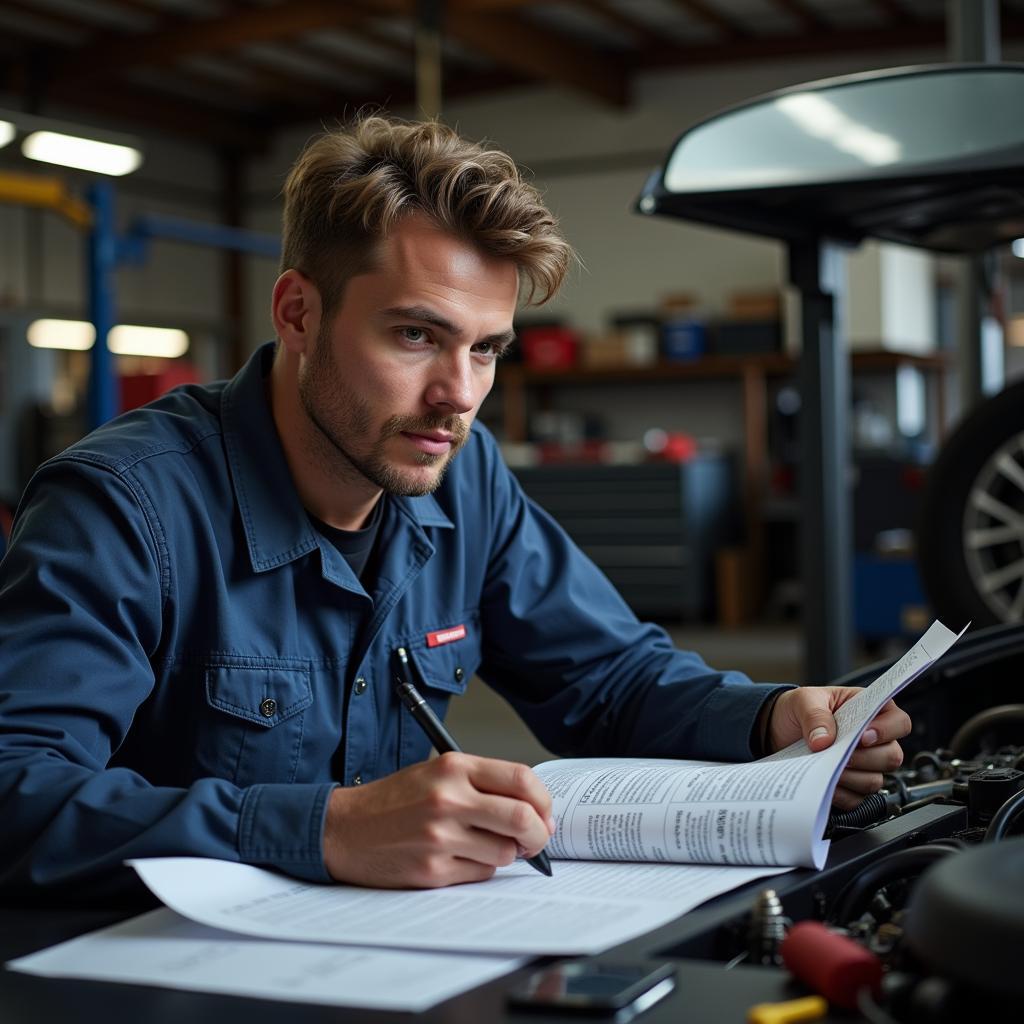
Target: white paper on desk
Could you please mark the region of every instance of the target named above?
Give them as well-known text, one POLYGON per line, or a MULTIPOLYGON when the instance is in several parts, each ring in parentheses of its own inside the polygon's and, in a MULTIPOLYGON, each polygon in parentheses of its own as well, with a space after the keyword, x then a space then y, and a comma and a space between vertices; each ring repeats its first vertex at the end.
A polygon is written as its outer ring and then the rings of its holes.
POLYGON ((418 1012, 517 969, 526 959, 475 955, 402 951, 255 939, 202 926, 163 908, 8 963, 9 968, 31 974, 141 984, 275 1000, 377 1009, 418 1012))
POLYGON ((658 927, 714 896, 784 869, 597 862, 557 863, 552 879, 517 861, 487 881, 438 889, 399 891, 307 883, 247 865, 201 858, 155 858, 128 861, 155 895, 181 915, 208 926, 249 935, 306 941, 510 954, 593 954, 658 927))

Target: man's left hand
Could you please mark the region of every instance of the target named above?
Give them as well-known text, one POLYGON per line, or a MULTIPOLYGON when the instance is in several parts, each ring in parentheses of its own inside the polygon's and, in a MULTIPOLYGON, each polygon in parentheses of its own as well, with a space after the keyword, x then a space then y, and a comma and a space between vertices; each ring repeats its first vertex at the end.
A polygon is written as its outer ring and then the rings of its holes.
MULTIPOLYGON (((839 780, 833 800, 834 806, 842 812, 854 808, 867 796, 883 787, 882 773, 895 770, 903 762, 903 751, 897 741, 911 732, 911 719, 891 699, 880 710, 877 716, 869 723, 839 780)), ((834 742, 836 734, 835 710, 859 692, 859 688, 836 686, 807 686, 783 692, 774 703, 766 734, 768 751, 779 750, 802 738, 806 741, 811 750, 816 752, 827 748, 834 742)))

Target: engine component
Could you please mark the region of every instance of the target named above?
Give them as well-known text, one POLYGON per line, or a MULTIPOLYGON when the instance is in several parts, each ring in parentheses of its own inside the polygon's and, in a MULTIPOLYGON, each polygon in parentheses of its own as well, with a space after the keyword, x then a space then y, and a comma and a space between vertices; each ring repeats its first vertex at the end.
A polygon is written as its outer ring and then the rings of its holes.
POLYGON ((969 824, 978 827, 987 826, 999 809, 1016 793, 1024 787, 1024 772, 1014 769, 998 768, 980 770, 970 775, 966 782, 969 824))
POLYGON ((1021 790, 1005 802, 998 810, 992 818, 984 837, 983 842, 1001 841, 1024 811, 1024 790, 1021 790))
POLYGON ((935 975, 960 981, 989 994, 1024 997, 1024 973, 1020 969, 1020 952, 1024 947, 1024 837, 983 846, 948 857, 923 874, 912 897, 904 934, 909 948, 935 975))
POLYGON ((897 851, 871 865, 853 879, 839 897, 835 911, 829 916, 835 924, 844 925, 859 918, 868 908, 872 901, 883 888, 899 880, 915 877, 925 868, 948 856, 952 851, 949 847, 931 844, 897 851))
POLYGON ((774 889, 764 889, 757 897, 752 911, 749 932, 747 962, 762 965, 776 965, 781 962, 780 947, 786 933, 786 927, 790 922, 783 914, 783 907, 774 889))
POLYGON ((883 970, 881 961, 873 954, 850 939, 831 931, 820 922, 804 921, 791 928, 782 944, 782 958, 787 968, 798 978, 832 1003, 850 1009, 857 1008, 859 994, 864 988, 876 994, 880 988, 883 970))
MULTIPOLYGON (((1024 704, 1006 704, 987 709, 973 716, 958 729, 950 742, 950 751, 954 757, 964 757, 971 751, 979 750, 979 741, 984 738, 997 727, 1015 726, 1015 731, 1019 736, 1024 726, 1024 704)), ((981 749, 986 750, 984 744, 981 749)))

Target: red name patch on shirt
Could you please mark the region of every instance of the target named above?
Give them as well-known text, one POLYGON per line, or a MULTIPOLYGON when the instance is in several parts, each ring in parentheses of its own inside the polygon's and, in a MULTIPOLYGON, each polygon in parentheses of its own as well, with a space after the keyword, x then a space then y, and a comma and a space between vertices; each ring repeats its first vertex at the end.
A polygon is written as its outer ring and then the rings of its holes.
POLYGON ((428 646, 432 648, 463 639, 466 635, 466 628, 464 623, 447 629, 431 632, 426 635, 428 646))

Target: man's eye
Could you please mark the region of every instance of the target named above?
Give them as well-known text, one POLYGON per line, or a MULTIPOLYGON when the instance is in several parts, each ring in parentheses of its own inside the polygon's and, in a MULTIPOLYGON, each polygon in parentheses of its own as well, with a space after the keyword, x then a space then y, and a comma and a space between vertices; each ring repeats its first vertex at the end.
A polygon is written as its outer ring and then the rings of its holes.
POLYGON ((475 347, 477 353, 497 359, 499 359, 506 354, 507 346, 498 345, 492 342, 480 342, 475 347))
POLYGON ((415 327, 406 327, 401 329, 401 333, 405 340, 416 343, 424 342, 429 339, 426 331, 421 328, 415 327))

